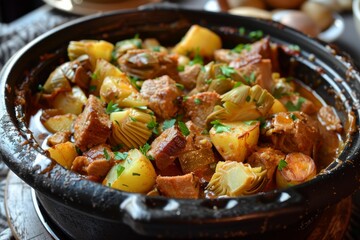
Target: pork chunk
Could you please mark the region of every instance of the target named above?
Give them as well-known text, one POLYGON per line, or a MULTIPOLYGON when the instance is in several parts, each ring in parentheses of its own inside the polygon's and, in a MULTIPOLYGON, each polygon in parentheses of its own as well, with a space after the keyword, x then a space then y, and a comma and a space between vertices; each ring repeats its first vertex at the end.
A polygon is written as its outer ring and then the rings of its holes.
POLYGON ((48 138, 47 141, 48 146, 54 146, 61 143, 66 143, 64 142, 70 141, 71 133, 72 132, 66 131, 64 132, 62 131, 55 133, 48 138))
POLYGON ((220 102, 220 96, 218 93, 214 92, 203 92, 191 96, 187 98, 183 105, 185 109, 186 115, 193 123, 204 129, 206 126, 206 119, 209 114, 213 112, 214 106, 220 102))
POLYGON ((92 147, 102 143, 105 143, 111 132, 111 122, 108 115, 107 115, 103 106, 101 102, 98 98, 91 94, 88 99, 83 112, 79 115, 75 121, 74 126, 74 134, 75 142, 76 146, 80 148, 83 152, 92 147))
POLYGON ((178 97, 181 96, 181 90, 178 89, 174 80, 169 77, 170 76, 165 75, 157 79, 151 79, 144 81, 140 92, 142 97, 149 101, 149 107, 154 111, 156 115, 163 119, 167 119, 171 118, 175 116, 179 109, 179 108, 176 102, 178 97))
POLYGON ((316 121, 312 120, 308 115, 302 112, 281 112, 274 115, 270 122, 270 127, 268 126, 266 127, 265 136, 269 137, 275 148, 280 150, 285 153, 300 152, 312 157, 313 157, 313 153, 317 150, 320 138, 319 129, 316 121))
POLYGON ((184 85, 185 88, 189 90, 195 88, 196 84, 197 78, 201 70, 201 66, 200 64, 196 64, 191 66, 186 66, 184 71, 179 73, 179 76, 180 78, 178 82, 184 85))
POLYGON ((199 198, 199 192, 200 188, 199 179, 192 173, 188 173, 188 174, 177 176, 158 176, 156 180, 157 187, 160 192, 163 196, 175 198, 186 198, 195 199, 199 198))
POLYGON ((151 149, 148 151, 148 155, 152 156, 155 160, 156 165, 158 169, 162 170, 169 166, 175 159, 178 154, 185 148, 186 144, 186 139, 176 125, 172 127, 167 129, 159 136, 153 141, 151 145, 151 149))

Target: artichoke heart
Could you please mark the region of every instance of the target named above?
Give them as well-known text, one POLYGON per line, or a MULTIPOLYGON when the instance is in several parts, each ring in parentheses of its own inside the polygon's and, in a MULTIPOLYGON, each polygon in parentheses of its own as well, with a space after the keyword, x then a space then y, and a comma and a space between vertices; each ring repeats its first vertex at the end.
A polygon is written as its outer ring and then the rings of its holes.
POLYGON ((71 91, 71 86, 69 81, 63 71, 62 66, 59 66, 51 73, 43 86, 44 93, 49 94, 55 94, 59 92, 66 91, 71 91))
POLYGON ((217 119, 221 120, 232 121, 245 121, 257 119, 260 117, 266 116, 269 112, 274 102, 274 97, 266 90, 257 85, 251 87, 246 85, 242 85, 222 95, 223 106, 215 106, 214 110, 207 118, 207 123, 217 119))
POLYGON ((121 78, 119 77, 106 77, 103 82, 100 89, 100 99, 108 103, 111 101, 118 104, 119 107, 134 107, 145 106, 149 103, 143 98, 142 98, 137 89, 132 86, 128 81, 126 76, 121 78))
POLYGON ((72 41, 69 43, 67 51, 68 51, 68 55, 70 60, 74 60, 81 56, 85 54, 89 56, 92 66, 96 66, 96 60, 99 59, 105 59, 106 61, 110 61, 112 56, 112 52, 114 48, 113 44, 103 40, 82 40, 80 41, 72 41))
POLYGON ((112 122, 112 133, 110 137, 110 141, 112 145, 118 145, 120 144, 130 149, 133 148, 138 148, 144 145, 150 137, 152 133, 152 129, 148 127, 149 122, 155 121, 154 117, 149 112, 138 109, 131 108, 127 108, 122 111, 118 112, 114 112, 110 114, 110 119, 112 122))
POLYGON ((243 164, 242 162, 228 161, 223 162, 218 162, 216 168, 215 172, 206 188, 208 190, 213 192, 217 196, 221 196, 225 195, 230 197, 234 197, 244 195, 248 195, 253 194, 262 190, 266 180, 266 171, 259 167, 252 168, 249 164, 243 164))

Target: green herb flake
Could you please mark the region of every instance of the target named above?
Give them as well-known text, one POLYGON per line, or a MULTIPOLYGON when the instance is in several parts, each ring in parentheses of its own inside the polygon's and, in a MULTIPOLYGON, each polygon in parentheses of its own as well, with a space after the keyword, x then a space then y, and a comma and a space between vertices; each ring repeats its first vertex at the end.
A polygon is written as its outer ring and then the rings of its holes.
POLYGON ((256 75, 255 72, 251 72, 251 74, 249 75, 244 75, 243 77, 248 84, 252 84, 255 83, 256 79, 256 75))
POLYGON ((187 101, 189 97, 187 96, 183 96, 183 102, 187 101))
POLYGON ((166 120, 163 122, 163 126, 162 129, 165 130, 172 127, 172 125, 173 127, 176 121, 176 119, 169 119, 171 120, 166 120))
POLYGON ((234 48, 230 51, 237 53, 240 53, 244 51, 245 49, 248 53, 251 49, 251 44, 241 44, 243 43, 239 44, 234 48))
POLYGON ((180 129, 180 130, 184 136, 188 136, 190 133, 190 131, 184 122, 180 121, 178 121, 178 125, 180 129))
POLYGON ((204 64, 204 60, 203 59, 199 53, 199 51, 201 50, 197 49, 194 57, 189 63, 189 65, 192 65, 190 66, 197 64, 203 65, 204 64))
POLYGON ((210 83, 214 80, 212 79, 206 79, 205 82, 207 84, 212 84, 210 83))
POLYGON ((225 125, 220 122, 220 120, 215 120, 210 123, 213 125, 213 126, 217 134, 218 133, 229 132, 231 128, 230 127, 225 125))
POLYGON ((127 152, 114 152, 114 158, 117 160, 125 160, 127 158, 128 154, 127 152))
POLYGON ((118 112, 122 110, 123 109, 119 108, 117 103, 112 103, 114 102, 110 101, 107 106, 106 111, 107 114, 111 114, 113 112, 118 112))
POLYGON ((153 48, 152 46, 152 51, 156 52, 160 52, 160 46, 154 46, 153 48))
POLYGON ((129 116, 130 120, 133 122, 137 122, 137 119, 131 116, 129 116))
POLYGON ((225 65, 221 66, 220 65, 220 69, 223 75, 227 77, 231 77, 232 74, 236 73, 236 70, 232 67, 225 65))
POLYGON ((194 102, 196 105, 200 105, 202 103, 201 99, 197 98, 196 99, 195 97, 194 102))
POLYGON ((135 176, 141 176, 141 174, 139 173, 133 172, 132 175, 135 176))
POLYGON ((298 119, 296 115, 292 113, 289 115, 292 120, 295 121, 297 119, 298 119))
POLYGON ((279 162, 278 166, 278 170, 281 171, 286 167, 287 167, 288 163, 283 159, 282 158, 279 162))
POLYGON ((208 135, 209 133, 209 131, 205 129, 203 131, 202 129, 201 135, 208 135))
POLYGON ((157 135, 159 134, 157 127, 158 127, 158 123, 153 119, 147 124, 147 128, 151 130, 152 130, 153 133, 157 135))
POLYGON ((90 86, 89 87, 89 91, 92 92, 96 91, 97 87, 98 86, 92 85, 90 86))
POLYGON ((113 147, 112 145, 111 150, 115 152, 115 151, 119 151, 123 146, 123 144, 119 144, 114 146, 113 147))
POLYGON ((132 76, 130 76, 129 79, 132 86, 133 86, 138 90, 140 90, 140 88, 137 82, 137 81, 141 80, 139 78, 132 76))
POLYGON ((142 154, 147 157, 147 153, 150 149, 151 147, 152 146, 148 144, 150 143, 145 143, 143 147, 142 145, 139 149, 142 154))
POLYGON ((104 147, 103 152, 104 156, 107 161, 109 161, 111 158, 109 154, 105 148, 104 147))
POLYGON ((178 73, 179 72, 183 72, 185 70, 185 66, 183 65, 178 65, 177 68, 178 73))
POLYGON ((185 88, 183 84, 177 83, 176 82, 176 87, 181 90, 184 90, 185 88))
POLYGON ((147 110, 148 109, 147 106, 135 106, 137 107, 133 107, 141 110, 147 110))
POLYGON ((95 72, 91 74, 91 79, 94 80, 98 79, 97 72, 96 74, 95 72))
POLYGON ((240 82, 236 82, 233 87, 233 89, 234 89, 241 86, 242 85, 244 85, 240 82))
POLYGON ((290 101, 286 102, 285 106, 288 110, 289 111, 300 111, 301 108, 303 103, 307 100, 306 99, 302 97, 299 97, 299 98, 296 104, 292 104, 294 103, 290 101))
POLYGON ((240 35, 243 35, 241 36, 245 35, 246 29, 244 27, 240 27, 238 31, 240 35))
POLYGON ((299 46, 294 44, 290 45, 288 45, 288 48, 293 51, 297 51, 297 52, 301 50, 299 46))
POLYGON ((76 151, 78 155, 82 155, 82 152, 80 148, 76 146, 75 147, 76 151))
POLYGON ((262 38, 263 36, 263 32, 261 30, 258 30, 250 32, 248 36, 253 39, 256 40, 258 40, 262 38))

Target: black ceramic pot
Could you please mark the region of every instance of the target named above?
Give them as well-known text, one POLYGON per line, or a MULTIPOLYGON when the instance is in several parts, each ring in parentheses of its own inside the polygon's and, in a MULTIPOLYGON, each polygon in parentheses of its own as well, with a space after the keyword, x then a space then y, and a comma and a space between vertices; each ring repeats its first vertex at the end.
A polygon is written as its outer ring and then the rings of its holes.
MULTIPOLYGON (((359 123, 359 101, 357 96, 360 91, 360 76, 349 61, 334 49, 304 35, 276 23, 255 19, 209 12, 178 9, 149 9, 137 11, 117 12, 86 17, 52 30, 31 42, 11 59, 4 68, 1 74, 0 110, 1 158, 15 173, 36 190, 38 199, 53 221, 57 225, 72 239, 103 239, 136 238, 140 236, 172 238, 216 237, 220 238, 231 237, 271 238, 285 236, 295 238, 304 238, 315 221, 317 212, 351 194, 360 184, 360 161, 359 156, 360 142, 358 129, 359 123), (344 136, 347 140, 346 144, 338 159, 314 179, 303 184, 283 190, 261 193, 248 197, 190 200, 183 200, 158 197, 147 197, 143 195, 121 192, 84 179, 56 164, 44 165, 39 164, 38 158, 46 159, 42 150, 34 139, 27 125, 31 110, 30 96, 36 92, 37 85, 44 82, 51 71, 66 58, 66 46, 70 40, 91 39, 104 39, 112 42, 131 37, 138 33, 143 37, 157 37, 163 45, 174 45, 194 22, 207 27, 220 34, 226 47, 232 47, 246 39, 237 31, 241 26, 248 32, 260 29, 275 42, 298 45, 301 49, 301 56, 294 57, 297 67, 292 73, 311 87, 329 104, 337 107, 337 112, 345 126, 350 121, 348 112, 352 112, 354 126, 347 127, 344 136), (18 96, 25 95, 25 101, 18 96), (352 133, 349 129, 356 129, 352 133)), ((285 64, 282 69, 290 67, 285 64)))

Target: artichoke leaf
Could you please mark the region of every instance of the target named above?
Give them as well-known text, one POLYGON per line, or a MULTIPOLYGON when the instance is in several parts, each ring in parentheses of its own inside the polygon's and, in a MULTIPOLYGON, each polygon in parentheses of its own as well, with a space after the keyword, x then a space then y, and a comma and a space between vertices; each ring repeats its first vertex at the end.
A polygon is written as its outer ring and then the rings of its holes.
POLYGON ((266 170, 262 170, 262 167, 253 168, 248 164, 244 164, 241 162, 227 161, 225 162, 218 162, 216 168, 215 172, 206 188, 208 190, 213 192, 217 196, 221 196, 225 195, 230 197, 234 197, 251 194, 261 191, 264 184, 266 174, 266 170))
POLYGON ((149 122, 154 121, 154 117, 147 111, 143 111, 138 109, 132 108, 127 108, 122 111, 110 113, 110 119, 113 124, 112 133, 110 137, 111 143, 115 145, 121 144, 128 148, 138 148, 144 145, 150 137, 153 131, 147 127, 149 122))

